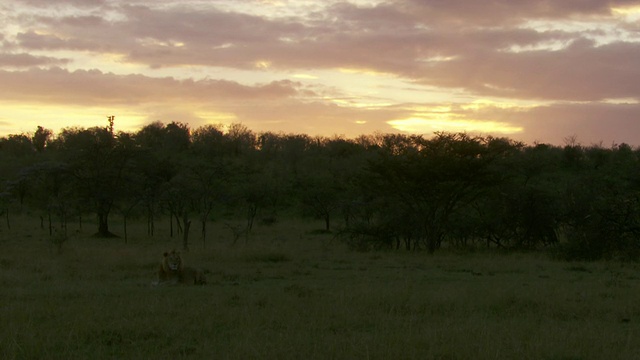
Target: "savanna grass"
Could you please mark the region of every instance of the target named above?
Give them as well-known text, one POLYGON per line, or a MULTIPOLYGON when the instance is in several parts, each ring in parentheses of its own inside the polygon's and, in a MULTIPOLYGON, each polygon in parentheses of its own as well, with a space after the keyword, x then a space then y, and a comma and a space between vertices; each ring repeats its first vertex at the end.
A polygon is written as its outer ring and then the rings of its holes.
POLYGON ((283 222, 270 226, 258 226, 246 242, 234 243, 233 235, 215 223, 204 246, 194 234, 190 251, 183 254, 188 265, 205 268, 209 282, 206 286, 151 286, 163 250, 180 249, 180 237, 172 239, 158 235, 150 239, 134 229, 127 245, 122 239, 96 239, 82 232, 71 235, 60 253, 47 241, 46 232, 23 225, 0 229, 2 252, 0 256, 0 319, 0 359, 146 359, 150 358, 287 359, 634 359, 640 355, 640 270, 636 263, 570 263, 553 260, 543 254, 498 254, 487 252, 460 254, 445 250, 435 254, 396 252, 356 253, 348 251, 330 235, 314 232, 315 224, 298 221, 283 222))

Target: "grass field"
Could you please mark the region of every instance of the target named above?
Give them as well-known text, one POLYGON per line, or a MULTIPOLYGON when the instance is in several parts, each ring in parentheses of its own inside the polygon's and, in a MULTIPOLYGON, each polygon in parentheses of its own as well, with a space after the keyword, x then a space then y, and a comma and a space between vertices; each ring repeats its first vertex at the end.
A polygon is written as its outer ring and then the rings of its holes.
POLYGON ((184 254, 186 264, 207 269, 207 286, 151 286, 163 251, 181 247, 179 238, 170 239, 161 228, 153 239, 145 237, 143 229, 132 228, 128 245, 121 239, 93 239, 88 229, 70 236, 59 255, 36 220, 16 225, 10 230, 0 226, 0 320, 0 359, 441 359, 640 359, 640 265, 619 262, 571 263, 554 260, 544 254, 500 254, 482 251, 460 254, 446 249, 435 254, 396 252, 355 253, 348 250, 330 235, 313 233, 320 224, 298 221, 257 227, 247 243, 242 240, 232 247, 233 235, 220 224, 213 224, 205 249, 194 234, 191 251, 184 254))

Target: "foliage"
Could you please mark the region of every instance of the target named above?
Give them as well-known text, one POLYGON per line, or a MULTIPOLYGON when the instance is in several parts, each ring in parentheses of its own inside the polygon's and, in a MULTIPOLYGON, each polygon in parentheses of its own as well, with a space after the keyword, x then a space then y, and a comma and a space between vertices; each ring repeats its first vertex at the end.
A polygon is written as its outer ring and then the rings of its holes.
POLYGON ((273 224, 282 213, 307 215, 323 220, 323 232, 331 232, 357 250, 396 249, 436 251, 444 247, 476 248, 485 247, 513 250, 531 250, 553 247, 561 257, 569 259, 640 258, 640 151, 624 143, 606 148, 599 145, 583 146, 571 137, 563 147, 541 144, 527 145, 505 138, 454 133, 437 133, 432 136, 393 134, 377 134, 350 139, 267 132, 256 134, 242 124, 208 125, 195 129, 179 122, 148 124, 135 133, 114 132, 114 117, 109 117, 109 127, 65 128, 57 135, 39 126, 33 134, 18 134, 0 138, 0 204, 8 225, 10 214, 23 211, 39 215, 42 228, 46 217, 50 230, 56 221, 62 229, 70 219, 95 214, 99 236, 110 236, 109 217, 114 209, 122 218, 125 242, 127 240, 127 220, 145 216, 148 236, 155 236, 156 218, 169 218, 169 236, 182 235, 184 248, 189 248, 189 230, 192 219, 199 223, 199 236, 203 246, 207 243, 207 224, 220 219, 235 224, 239 218, 245 224, 239 227, 248 238, 256 219, 273 224))

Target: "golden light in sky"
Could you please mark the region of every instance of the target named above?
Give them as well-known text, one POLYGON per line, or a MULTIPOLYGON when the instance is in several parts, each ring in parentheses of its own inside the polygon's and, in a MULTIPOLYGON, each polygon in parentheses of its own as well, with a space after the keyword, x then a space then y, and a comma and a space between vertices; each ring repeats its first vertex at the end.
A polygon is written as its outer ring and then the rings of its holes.
POLYGON ((403 132, 418 133, 449 132, 460 132, 483 133, 502 135, 511 135, 523 132, 523 128, 514 126, 504 123, 489 121, 459 120, 452 119, 447 116, 443 116, 440 118, 412 118, 388 121, 391 126, 403 132))
POLYGON ((182 121, 194 128, 211 123, 242 123, 255 131, 277 131, 353 137, 374 132, 431 133, 435 131, 469 132, 511 137, 518 140, 557 143, 574 134, 583 143, 627 143, 640 145, 640 6, 640 1, 565 2, 511 1, 360 0, 340 1, 280 0, 214 1, 26 0, 0 3, 0 135, 33 132, 38 124, 56 131, 68 126, 105 126, 106 115, 116 115, 116 130, 133 131, 152 121, 182 121))

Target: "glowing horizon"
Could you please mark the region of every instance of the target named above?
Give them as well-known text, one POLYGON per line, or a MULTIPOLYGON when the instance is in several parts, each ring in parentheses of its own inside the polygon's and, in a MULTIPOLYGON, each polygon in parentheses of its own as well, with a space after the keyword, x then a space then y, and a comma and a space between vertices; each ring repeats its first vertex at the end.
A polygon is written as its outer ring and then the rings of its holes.
POLYGON ((583 143, 628 143, 640 146, 640 52, 640 0, 604 3, 551 3, 541 8, 532 1, 514 3, 506 0, 483 4, 469 0, 445 3, 428 0, 363 0, 315 2, 303 0, 192 1, 94 0, 89 2, 28 0, 0 5, 0 135, 34 132, 38 124, 57 132, 62 128, 104 126, 108 115, 116 115, 116 130, 133 131, 153 121, 187 123, 194 129, 206 124, 243 123, 255 132, 271 131, 355 137, 376 132, 429 133, 434 131, 469 132, 505 136, 528 142, 561 143, 566 136, 575 136, 583 143))

